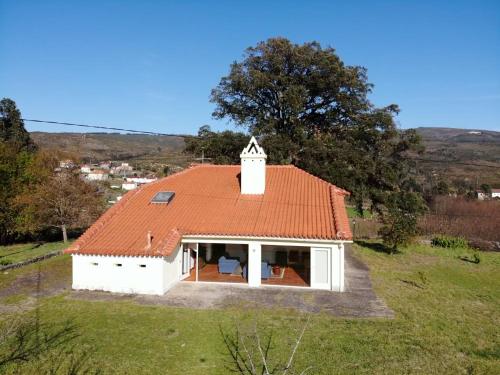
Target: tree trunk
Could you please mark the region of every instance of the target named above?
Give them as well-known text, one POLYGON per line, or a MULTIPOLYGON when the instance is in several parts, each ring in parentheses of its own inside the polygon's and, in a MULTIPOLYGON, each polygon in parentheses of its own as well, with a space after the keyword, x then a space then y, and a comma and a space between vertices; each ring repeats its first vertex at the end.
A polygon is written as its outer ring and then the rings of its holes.
POLYGON ((62 224, 64 225, 61 225, 62 235, 63 233, 63 239, 64 243, 67 243, 68 240, 67 235, 66 225, 62 224))

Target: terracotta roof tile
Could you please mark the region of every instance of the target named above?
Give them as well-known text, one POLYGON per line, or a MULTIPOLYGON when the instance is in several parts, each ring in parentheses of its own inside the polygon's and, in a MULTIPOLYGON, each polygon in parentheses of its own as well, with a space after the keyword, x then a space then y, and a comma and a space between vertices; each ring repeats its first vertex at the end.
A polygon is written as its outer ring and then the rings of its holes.
POLYGON ((264 195, 241 195, 239 181, 240 166, 197 165, 171 176, 143 186, 128 193, 83 234, 67 251, 71 253, 156 256, 170 254, 177 246, 183 235, 210 235, 294 238, 330 240, 352 238, 343 197, 349 193, 294 166, 266 166, 266 189, 264 195), (176 195, 169 204, 151 203, 151 199, 158 191, 173 191, 176 195), (147 234, 150 230, 153 237, 151 247, 147 247, 147 234))

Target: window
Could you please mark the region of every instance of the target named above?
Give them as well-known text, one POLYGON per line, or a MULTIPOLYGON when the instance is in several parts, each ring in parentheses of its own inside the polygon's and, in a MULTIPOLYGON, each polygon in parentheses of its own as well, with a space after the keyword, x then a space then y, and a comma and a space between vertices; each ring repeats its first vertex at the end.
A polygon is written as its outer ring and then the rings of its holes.
POLYGON ((144 268, 146 268, 146 264, 140 264, 139 267, 144 268))
POLYGON ((94 266, 98 266, 98 263, 96 262, 92 262, 91 265, 94 266))
POLYGON ((165 191, 160 191, 152 198, 151 203, 159 203, 168 204, 174 198, 175 194, 175 192, 165 191))
POLYGON ((122 267, 122 264, 120 263, 116 263, 115 266, 120 267, 122 267))

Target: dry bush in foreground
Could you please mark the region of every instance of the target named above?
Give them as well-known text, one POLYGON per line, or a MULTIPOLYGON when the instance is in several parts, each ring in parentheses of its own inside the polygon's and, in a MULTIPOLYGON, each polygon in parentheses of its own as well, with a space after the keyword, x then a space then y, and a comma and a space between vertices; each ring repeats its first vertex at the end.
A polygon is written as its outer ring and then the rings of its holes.
POLYGON ((485 201, 470 200, 462 198, 456 198, 444 196, 439 196, 431 203, 429 212, 419 221, 419 227, 422 233, 428 235, 443 234, 460 237, 464 237, 470 241, 500 241, 500 201, 491 200, 485 201))
POLYGON ((301 330, 297 338, 293 340, 293 346, 285 362, 279 361, 276 357, 276 353, 270 353, 273 346, 273 332, 268 330, 263 335, 255 321, 252 327, 246 327, 241 324, 235 324, 235 329, 227 331, 220 327, 221 336, 228 351, 230 358, 227 369, 233 372, 239 373, 243 375, 268 375, 275 374, 286 375, 291 371, 295 374, 305 375, 310 370, 312 370, 312 366, 307 367, 299 373, 293 366, 294 359, 311 317, 308 317, 301 330))

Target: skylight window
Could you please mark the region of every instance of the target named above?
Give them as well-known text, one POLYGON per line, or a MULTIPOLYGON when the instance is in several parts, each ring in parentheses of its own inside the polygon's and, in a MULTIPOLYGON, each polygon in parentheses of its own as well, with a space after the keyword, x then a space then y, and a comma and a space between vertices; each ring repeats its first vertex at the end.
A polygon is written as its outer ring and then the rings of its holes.
POLYGON ((162 191, 160 192, 159 192, 152 198, 151 203, 157 203, 168 204, 174 197, 176 192, 162 191))

